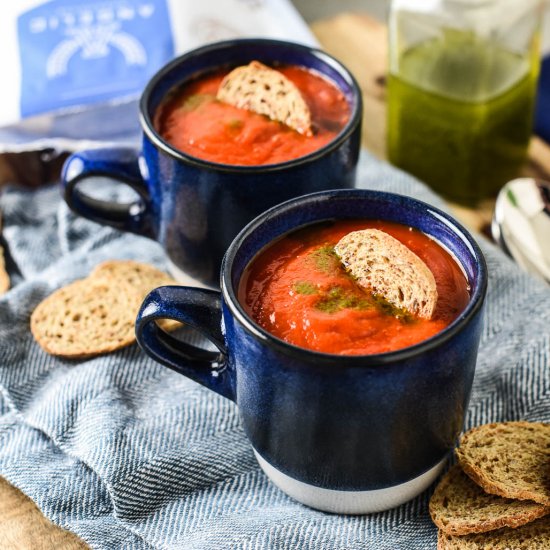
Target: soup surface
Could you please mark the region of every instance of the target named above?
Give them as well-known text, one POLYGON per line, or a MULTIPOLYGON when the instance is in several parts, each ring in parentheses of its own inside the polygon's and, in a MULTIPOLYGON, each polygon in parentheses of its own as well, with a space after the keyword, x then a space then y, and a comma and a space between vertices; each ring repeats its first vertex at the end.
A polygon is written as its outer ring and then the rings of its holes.
POLYGON ((215 72, 193 81, 176 90, 159 108, 155 118, 155 127, 162 137, 177 149, 195 157, 219 163, 235 165, 261 165, 279 163, 304 156, 317 150, 333 140, 349 120, 350 112, 349 106, 344 96, 336 86, 318 74, 296 66, 275 67, 297 86, 311 111, 313 130, 313 136, 305 136, 279 122, 271 120, 265 116, 218 101, 216 95, 219 85, 229 70, 215 72))
POLYGON ((238 291, 238 299, 253 320, 270 333, 294 345, 326 353, 352 355, 384 353, 411 346, 436 334, 453 321, 466 306, 470 298, 467 280, 455 259, 434 240, 417 230, 395 223, 370 220, 345 220, 311 225, 288 234, 262 250, 250 263, 243 274, 238 291), (346 233, 367 228, 380 229, 395 237, 421 258, 433 273, 437 285, 438 299, 433 316, 429 320, 417 318, 362 289, 344 269, 334 251, 334 246, 346 233))

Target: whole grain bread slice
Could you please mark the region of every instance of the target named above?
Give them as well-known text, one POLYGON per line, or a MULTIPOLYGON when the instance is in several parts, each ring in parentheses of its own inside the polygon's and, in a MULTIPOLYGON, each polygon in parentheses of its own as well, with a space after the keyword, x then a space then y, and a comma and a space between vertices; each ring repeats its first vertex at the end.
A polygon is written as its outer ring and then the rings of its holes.
MULTIPOLYGON (((100 264, 91 272, 90 277, 96 280, 104 280, 109 283, 117 286, 122 289, 127 287, 126 292, 137 292, 141 303, 149 292, 158 287, 168 285, 178 284, 172 277, 151 265, 131 260, 109 260, 100 264)), ((158 322, 159 326, 165 330, 171 331, 182 326, 179 322, 168 319, 164 319, 158 322)), ((134 319, 137 314, 137 308, 134 314, 134 319)))
POLYGON ((280 72, 257 61, 252 61, 249 65, 234 68, 229 74, 225 76, 219 87, 216 98, 220 101, 267 116, 272 119, 283 123, 300 133, 308 136, 312 134, 311 125, 311 114, 308 106, 295 84, 280 72))
POLYGON ((429 509, 433 521, 442 532, 451 535, 463 535, 471 533, 481 533, 505 527, 516 528, 550 513, 550 508, 531 501, 526 501, 507 499, 486 493, 464 473, 459 465, 454 465, 443 477, 436 488, 430 500, 429 509))
MULTIPOLYGON (((0 245, 0 295, 8 291, 10 287, 10 278, 8 273, 6 269, 5 263, 4 250, 0 245)), ((0 234, 2 231, 2 217, 0 212, 0 234)))
POLYGON ((550 424, 519 421, 487 424, 472 429, 462 436, 456 454, 464 472, 487 492, 504 497, 522 500, 531 500, 550 507, 550 424))
POLYGON ((521 526, 516 529, 510 528, 505 528, 478 534, 470 534, 462 536, 455 536, 439 531, 438 536, 438 550, 548 550, 550 547, 550 516, 546 516, 535 521, 521 526))
POLYGON ((144 297, 155 287, 167 285, 176 284, 176 281, 170 276, 151 265, 131 260, 109 260, 100 264, 94 268, 89 277, 99 280, 103 279, 120 286, 128 285, 133 290, 137 292, 144 297))
POLYGON ((136 313, 141 302, 138 294, 134 292, 126 292, 104 280, 87 279, 79 280, 57 290, 38 305, 31 315, 31 332, 41 347, 50 354, 75 359, 81 359, 118 350, 134 342, 135 338, 134 322, 136 313))
MULTIPOLYGON (((101 264, 94 269, 89 277, 75 282, 57 290, 38 305, 31 316, 31 332, 37 341, 45 351, 51 354, 68 358, 82 359, 114 351, 133 343, 135 339, 134 323, 138 310, 146 295, 155 287, 176 283, 171 277, 152 266, 129 260, 111 260, 101 264)), ((172 330, 182 325, 178 322, 167 319, 158 323, 165 330, 172 330)))
POLYGON ((10 287, 10 278, 5 265, 4 252, 2 247, 0 245, 0 295, 8 291, 10 287))
POLYGON ((407 247, 398 240, 385 232, 377 229, 366 229, 348 233, 335 245, 335 251, 344 266, 356 280, 358 284, 373 293, 381 296, 393 305, 420 317, 428 319, 433 315, 437 301, 437 289, 434 276, 425 263, 407 247))

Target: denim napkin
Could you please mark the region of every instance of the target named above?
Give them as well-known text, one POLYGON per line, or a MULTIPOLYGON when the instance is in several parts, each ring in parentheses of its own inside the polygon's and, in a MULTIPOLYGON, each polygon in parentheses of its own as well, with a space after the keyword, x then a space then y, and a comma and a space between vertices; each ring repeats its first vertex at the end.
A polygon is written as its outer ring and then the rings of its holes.
MULTIPOLYGON (((57 188, 29 192, 9 190, 0 198, 5 222, 4 236, 21 274, 14 289, 0 299, 0 474, 32 498, 51 521, 76 533, 96 549, 270 550, 435 549, 437 532, 428 515, 429 490, 407 504, 388 512, 362 516, 339 516, 316 511, 296 503, 270 484, 256 463, 246 439, 234 404, 148 359, 136 345, 107 356, 81 361, 68 361, 47 356, 34 341, 29 331, 29 315, 48 293, 74 279, 87 275, 93 266, 107 258, 131 258, 164 267, 165 259, 159 246, 152 241, 106 228, 73 216, 61 200, 57 188)), ((489 267, 490 279, 486 320, 470 406, 466 418, 467 427, 490 421, 513 420, 550 421, 550 288, 517 268, 509 259, 480 237, 489 267)), ((407 194, 441 207, 441 201, 419 182, 363 153, 358 174, 358 186, 407 194)))

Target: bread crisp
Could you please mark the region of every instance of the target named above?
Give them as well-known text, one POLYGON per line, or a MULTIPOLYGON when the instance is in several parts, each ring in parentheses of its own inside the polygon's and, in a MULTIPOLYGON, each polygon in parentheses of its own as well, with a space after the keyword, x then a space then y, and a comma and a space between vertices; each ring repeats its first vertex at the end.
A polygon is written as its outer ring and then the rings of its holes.
POLYGON ((335 245, 335 251, 345 267, 362 287, 384 298, 393 305, 420 317, 428 319, 432 317, 437 301, 437 289, 435 279, 431 271, 421 259, 402 243, 387 233, 377 229, 367 229, 348 233, 335 245))
MULTIPOLYGON (((135 318, 145 296, 155 287, 176 283, 172 278, 152 266, 128 260, 111 260, 103 263, 96 267, 88 278, 76 281, 56 291, 40 303, 31 315, 31 332, 42 348, 50 354, 75 359, 82 359, 114 351, 131 344, 135 341, 135 318)), ((181 325, 175 321, 163 320, 158 323, 164 330, 171 330, 181 325)))
POLYGON ((144 297, 153 289, 159 286, 175 284, 174 279, 165 273, 150 265, 130 260, 109 260, 100 264, 91 272, 90 277, 98 280, 103 279, 118 285, 127 285, 144 297))
POLYGON ((550 547, 550 515, 532 522, 524 525, 516 529, 506 528, 496 530, 485 533, 473 534, 458 536, 448 535, 439 530, 437 550, 548 550, 550 547))
MULTIPOLYGON (((178 284, 172 277, 152 266, 131 260, 110 260, 98 265, 89 276, 98 280, 103 279, 110 283, 121 287, 126 285, 139 294, 140 298, 140 305, 150 291, 161 286, 178 284)), ((182 326, 179 322, 169 319, 158 320, 159 326, 165 330, 170 331, 182 326)), ((137 314, 137 310, 135 311, 134 320, 137 314)))
POLYGON ((10 279, 5 267, 4 252, 2 247, 0 245, 0 295, 8 291, 10 287, 10 279))
POLYGON ((217 94, 217 99, 222 102, 261 114, 285 124, 298 132, 307 136, 312 135, 310 110, 297 87, 279 71, 272 69, 257 61, 252 61, 249 65, 237 67, 225 76, 219 87, 217 94))
POLYGON ((43 349, 50 354, 70 358, 81 359, 117 350, 135 342, 134 325, 135 316, 140 304, 139 295, 120 288, 105 281, 88 278, 74 282, 56 291, 39 304, 31 316, 31 333, 43 349))
POLYGON ((516 528, 550 513, 550 508, 533 502, 508 499, 486 493, 464 473, 459 465, 454 465, 440 481, 431 498, 429 508, 432 519, 437 526, 443 533, 451 535, 463 535, 471 533, 481 533, 506 527, 516 528))
POLYGON ((522 500, 531 500, 550 507, 550 424, 519 421, 488 424, 477 427, 462 435, 456 454, 462 468, 471 478, 487 492, 504 497, 522 500))
MULTIPOLYGON (((0 295, 8 291, 10 287, 10 278, 5 265, 4 250, 0 245, 0 295)), ((0 212, 0 233, 2 230, 2 217, 0 212)))

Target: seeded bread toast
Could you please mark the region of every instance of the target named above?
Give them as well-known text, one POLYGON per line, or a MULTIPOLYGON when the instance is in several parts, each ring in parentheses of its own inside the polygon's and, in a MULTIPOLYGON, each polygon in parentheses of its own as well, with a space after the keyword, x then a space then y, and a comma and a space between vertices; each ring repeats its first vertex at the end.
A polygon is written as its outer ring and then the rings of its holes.
POLYGON ((56 291, 39 304, 31 316, 31 332, 43 349, 50 354, 75 359, 81 359, 117 350, 130 344, 135 341, 134 326, 134 319, 140 304, 138 293, 126 292, 103 280, 94 280, 90 278, 76 281, 56 291))
POLYGON ((550 513, 550 508, 534 502, 508 499, 486 493, 464 473, 459 465, 454 465, 440 481, 431 498, 429 508, 432 519, 439 529, 443 532, 450 535, 463 535, 471 533, 481 533, 505 527, 516 528, 550 513))
POLYGON ((249 65, 237 67, 226 75, 219 87, 217 94, 217 100, 267 116, 272 119, 283 123, 300 133, 308 136, 312 134, 310 110, 297 87, 279 71, 270 68, 257 61, 252 61, 249 65))
POLYGON ((482 425, 469 431, 462 436, 456 454, 462 468, 471 478, 487 492, 507 498, 534 501, 550 507, 550 424, 529 422, 504 422, 482 425))
POLYGON ((550 547, 550 516, 546 516, 535 521, 514 529, 510 528, 505 528, 485 533, 473 534, 458 536, 448 535, 439 530, 437 550, 548 550, 550 547))
MULTIPOLYGON (((139 294, 141 303, 148 293, 155 288, 162 286, 178 284, 172 277, 153 266, 131 260, 112 260, 104 262, 96 267, 89 276, 97 280, 103 279, 120 287, 127 285, 139 294)), ((170 331, 182 326, 179 322, 168 319, 158 321, 159 326, 165 330, 170 331)))
MULTIPOLYGON (((10 286, 10 278, 5 266, 4 250, 0 245, 0 294, 6 293, 10 286)), ((0 214, 0 233, 2 230, 2 218, 0 214)))
POLYGON ((372 229, 349 232, 335 245, 335 251, 345 267, 356 280, 359 285, 372 292, 383 297, 392 304, 422 318, 430 319, 437 304, 437 289, 435 279, 431 271, 421 259, 402 243, 384 231, 372 229))
MULTIPOLYGON (((133 343, 135 339, 134 322, 140 306, 148 292, 159 286, 176 283, 172 278, 152 266, 128 260, 113 260, 102 263, 94 269, 90 276, 59 289, 49 296, 38 305, 31 316, 31 332, 43 349, 50 354, 75 359, 82 359, 114 351, 133 343)), ((162 320, 158 323, 164 330, 171 330, 181 325, 177 321, 162 320)))
POLYGON ((5 267, 4 252, 2 247, 0 245, 0 294, 5 293, 10 287, 10 279, 5 267))

